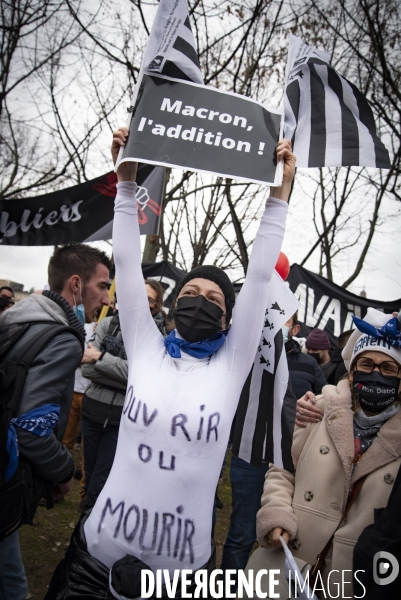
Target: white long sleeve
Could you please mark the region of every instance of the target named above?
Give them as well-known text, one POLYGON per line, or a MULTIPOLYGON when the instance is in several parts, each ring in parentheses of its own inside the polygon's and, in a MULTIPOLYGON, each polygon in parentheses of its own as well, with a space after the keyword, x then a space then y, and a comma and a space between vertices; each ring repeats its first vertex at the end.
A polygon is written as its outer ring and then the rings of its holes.
POLYGON ((120 427, 116 454, 110 475, 85 525, 85 532, 89 552, 108 567, 128 553, 137 556, 153 569, 193 569, 201 568, 211 556, 211 525, 214 496, 229 436, 231 426, 242 388, 253 362, 261 331, 267 302, 269 284, 282 242, 287 205, 279 200, 269 199, 256 237, 246 280, 237 301, 233 316, 233 324, 223 346, 208 359, 199 360, 188 355, 180 359, 174 359, 167 354, 162 338, 151 317, 141 271, 140 239, 136 213, 135 184, 118 184, 113 235, 118 303, 123 335, 129 366, 128 387, 120 427))
POLYGON ((137 216, 137 206, 135 196, 137 184, 133 182, 124 182, 117 184, 117 195, 115 201, 115 214, 113 226, 113 247, 116 270, 116 286, 122 334, 129 364, 133 359, 137 350, 151 354, 156 351, 164 352, 164 346, 163 337, 155 324, 150 312, 141 265, 141 250, 139 226, 137 216))

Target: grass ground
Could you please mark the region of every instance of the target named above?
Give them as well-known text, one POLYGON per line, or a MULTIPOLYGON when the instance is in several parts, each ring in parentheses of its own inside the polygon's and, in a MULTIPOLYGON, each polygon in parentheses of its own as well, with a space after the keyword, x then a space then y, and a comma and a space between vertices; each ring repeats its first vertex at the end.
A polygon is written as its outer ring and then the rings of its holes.
MULTIPOLYGON (((20 531, 20 539, 22 556, 28 580, 29 590, 31 600, 43 600, 45 594, 54 569, 63 557, 73 530, 79 518, 78 507, 80 501, 79 490, 79 482, 74 480, 73 488, 62 503, 55 505, 54 509, 48 511, 45 507, 39 507, 34 526, 24 526, 20 531)), ((217 551, 217 565, 220 565, 223 545, 228 531, 231 505, 231 493, 229 477, 229 470, 227 465, 223 477, 223 481, 219 484, 218 493, 224 505, 223 509, 217 510, 217 520, 215 530, 215 540, 217 551)))

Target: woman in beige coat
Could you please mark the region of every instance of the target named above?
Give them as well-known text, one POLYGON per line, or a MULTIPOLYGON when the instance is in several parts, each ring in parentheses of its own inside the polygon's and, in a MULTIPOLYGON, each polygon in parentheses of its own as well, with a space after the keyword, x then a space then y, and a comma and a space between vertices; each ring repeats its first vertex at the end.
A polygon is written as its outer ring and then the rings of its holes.
MULTIPOLYGON (((329 587, 333 597, 352 597, 352 559, 354 546, 364 528, 373 523, 374 509, 386 507, 401 461, 401 416, 400 403, 401 351, 400 332, 391 333, 384 327, 391 317, 370 308, 364 321, 356 320, 359 329, 355 330, 343 351, 343 357, 350 375, 336 386, 325 386, 315 405, 324 411, 322 422, 308 424, 305 428, 296 427, 293 440, 292 455, 296 471, 295 475, 272 465, 266 476, 261 508, 257 516, 258 541, 263 546, 280 546, 279 535, 283 536, 295 556, 313 565, 335 530, 342 516, 349 495, 355 483, 366 474, 366 479, 344 522, 335 534, 322 575, 323 582, 329 587)), ((392 319, 392 327, 397 329, 396 319, 392 319)))

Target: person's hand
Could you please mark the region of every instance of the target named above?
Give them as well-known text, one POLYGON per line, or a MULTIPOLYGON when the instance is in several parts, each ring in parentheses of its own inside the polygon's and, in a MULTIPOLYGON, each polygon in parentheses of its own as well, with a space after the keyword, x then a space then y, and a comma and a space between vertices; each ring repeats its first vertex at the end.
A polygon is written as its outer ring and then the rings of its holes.
POLYGON ((72 478, 66 483, 60 483, 55 486, 54 487, 52 491, 53 498, 53 502, 58 501, 60 501, 65 495, 71 491, 73 483, 73 478, 72 478))
POLYGON ((270 187, 270 196, 276 198, 283 200, 287 202, 291 191, 292 182, 295 174, 296 157, 292 152, 291 140, 287 139, 283 139, 279 141, 276 150, 278 164, 283 159, 283 181, 281 187, 270 187))
POLYGON ((307 423, 310 422, 315 423, 321 421, 323 417, 323 411, 319 408, 315 406, 316 400, 315 394, 311 392, 306 392, 306 394, 301 398, 297 400, 296 409, 296 417, 295 424, 301 427, 306 427, 307 423))
MULTIPOLYGON (((117 131, 113 131, 113 139, 111 148, 111 152, 113 160, 113 164, 115 165, 117 161, 120 148, 124 146, 128 137, 129 133, 127 127, 120 127, 117 131)), ((133 161, 128 161, 120 164, 117 171, 117 176, 118 182, 132 181, 136 181, 136 176, 138 163, 133 161)))
POLYGON ((92 364, 96 362, 99 358, 101 354, 101 352, 94 347, 90 342, 85 350, 82 359, 81 364, 92 364))
POLYGON ((268 533, 268 537, 269 545, 273 547, 282 547, 280 539, 280 535, 284 540, 285 542, 288 546, 289 538, 289 533, 285 530, 280 527, 277 527, 273 529, 268 533))
POLYGON ((70 492, 72 488, 73 482, 73 478, 71 478, 68 482, 64 483, 61 483, 57 484, 57 486, 60 492, 63 496, 70 492))

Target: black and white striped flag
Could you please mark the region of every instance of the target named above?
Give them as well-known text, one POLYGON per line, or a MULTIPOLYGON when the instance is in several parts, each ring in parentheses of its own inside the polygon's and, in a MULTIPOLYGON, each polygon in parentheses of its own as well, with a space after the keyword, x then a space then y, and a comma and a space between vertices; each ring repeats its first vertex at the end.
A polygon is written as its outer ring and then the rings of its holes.
POLYGON ((310 47, 295 36, 291 34, 286 74, 286 91, 284 101, 284 137, 292 139, 298 167, 322 167, 357 166, 391 168, 388 151, 377 135, 373 112, 367 100, 355 86, 340 75, 329 65, 329 55, 325 52, 310 47))
POLYGON ((275 271, 270 284, 269 299, 260 344, 257 351, 254 364, 242 391, 235 419, 232 453, 259 468, 263 462, 273 463, 290 471, 293 470, 291 454, 291 449, 296 407, 296 400, 292 393, 287 395, 289 375, 288 366, 281 328, 298 309, 299 303, 291 291, 275 271))
POLYGON ((156 74, 164 75, 171 78, 189 81, 203 85, 203 78, 201 72, 195 40, 191 28, 186 0, 160 0, 159 6, 146 48, 143 63, 143 72, 149 75, 156 74))

